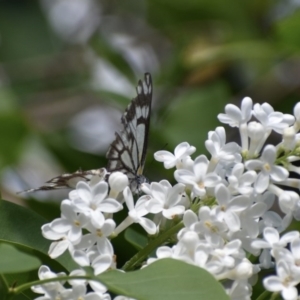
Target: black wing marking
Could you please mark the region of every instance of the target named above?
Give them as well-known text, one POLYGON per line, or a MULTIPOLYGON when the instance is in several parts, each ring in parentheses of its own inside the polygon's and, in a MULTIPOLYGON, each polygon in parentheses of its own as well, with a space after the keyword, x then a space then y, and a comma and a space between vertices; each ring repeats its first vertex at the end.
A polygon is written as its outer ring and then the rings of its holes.
POLYGON ((105 169, 102 168, 98 169, 85 171, 79 170, 73 173, 66 173, 59 176, 53 178, 48 181, 42 186, 38 188, 33 189, 29 189, 18 193, 27 193, 39 191, 45 191, 58 189, 69 188, 75 188, 77 183, 80 181, 84 181, 89 182, 93 177, 97 177, 97 181, 99 181, 105 179, 107 173, 105 169))
POLYGON ((137 91, 137 97, 133 99, 127 108, 121 120, 123 128, 120 132, 115 134, 116 136, 115 140, 111 144, 106 156, 108 160, 107 170, 110 172, 119 171, 123 172, 128 175, 129 179, 134 179, 138 176, 142 175, 146 156, 151 112, 152 90, 152 79, 150 74, 146 73, 144 77, 144 83, 140 80, 136 89, 137 91))

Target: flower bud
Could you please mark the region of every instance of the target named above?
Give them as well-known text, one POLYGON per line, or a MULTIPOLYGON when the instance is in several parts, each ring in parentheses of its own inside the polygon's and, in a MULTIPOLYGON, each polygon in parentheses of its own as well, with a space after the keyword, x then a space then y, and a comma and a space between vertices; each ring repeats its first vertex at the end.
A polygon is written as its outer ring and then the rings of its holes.
POLYGON ((113 172, 109 177, 109 179, 108 179, 111 191, 110 192, 110 197, 112 197, 116 198, 118 194, 124 190, 127 185, 128 187, 129 182, 128 177, 124 174, 121 172, 113 172))

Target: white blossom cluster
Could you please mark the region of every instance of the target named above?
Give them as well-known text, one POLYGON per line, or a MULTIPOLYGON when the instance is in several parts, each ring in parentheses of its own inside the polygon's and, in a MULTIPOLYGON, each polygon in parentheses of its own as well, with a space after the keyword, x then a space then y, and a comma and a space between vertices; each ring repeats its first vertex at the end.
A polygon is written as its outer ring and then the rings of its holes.
MULTIPOLYGON (((273 276, 266 277, 263 282, 265 289, 271 292, 281 292, 282 297, 289 300, 298 298, 297 286, 300 282, 300 235, 298 231, 292 231, 279 236, 291 223, 293 219, 300 220, 300 197, 291 188, 299 190, 300 182, 293 174, 300 174, 300 169, 292 164, 300 159, 300 102, 294 107, 294 116, 277 112, 267 103, 253 105, 252 100, 247 97, 242 100, 241 109, 231 104, 225 106, 225 114, 219 114, 218 119, 223 123, 239 128, 241 146, 234 142, 226 142, 226 136, 224 127, 219 127, 209 133, 205 145, 211 158, 201 155, 192 160, 191 155, 197 150, 186 142, 179 144, 173 154, 167 151, 159 151, 155 153, 155 160, 163 162, 165 169, 176 168, 174 174, 177 184, 173 186, 166 180, 142 184, 141 190, 145 193, 134 203, 126 175, 117 172, 110 175, 109 182, 93 180, 89 183, 79 182, 77 186, 61 204, 61 217, 42 227, 44 237, 53 241, 49 251, 50 256, 56 258, 68 249, 73 259, 81 266, 92 266, 96 275, 116 266, 113 248, 109 240, 134 223, 139 223, 148 234, 156 236, 163 230, 170 228, 175 220, 182 220, 182 227, 177 233, 177 240, 172 247, 163 245, 157 248, 156 254, 157 258, 148 258, 147 265, 158 259, 169 257, 181 260, 205 269, 222 282, 231 299, 249 299, 258 274, 262 269, 275 269, 277 273, 273 276), (113 219, 113 214, 123 209, 124 202, 128 209, 128 217, 117 227, 113 219), (267 139, 273 131, 281 137, 280 143, 276 146, 268 144, 267 139), (254 263, 248 259, 250 255, 254 258, 254 263)), ((73 280, 69 289, 58 283, 34 287, 34 291, 46 295, 37 299, 41 300, 56 299, 57 295, 62 299, 77 299, 69 296, 73 293, 81 294, 82 299, 111 299, 104 286, 95 282, 88 282, 94 292, 85 294, 87 282, 73 280)), ((42 265, 39 278, 58 276, 42 265)), ((76 270, 77 274, 84 274, 83 270, 76 270)))

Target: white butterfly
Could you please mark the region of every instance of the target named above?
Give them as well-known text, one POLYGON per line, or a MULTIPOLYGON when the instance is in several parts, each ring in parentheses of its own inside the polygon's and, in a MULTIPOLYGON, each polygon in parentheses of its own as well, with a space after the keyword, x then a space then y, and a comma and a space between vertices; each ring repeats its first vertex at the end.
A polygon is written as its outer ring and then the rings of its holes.
POLYGON ((93 178, 97 177, 97 181, 107 179, 110 173, 116 171, 120 171, 126 174, 130 181, 131 190, 135 192, 141 183, 148 180, 142 175, 146 156, 149 130, 152 96, 152 81, 150 73, 146 73, 144 77, 144 83, 140 80, 137 87, 137 96, 131 102, 125 111, 121 120, 123 128, 120 132, 115 134, 116 138, 112 143, 106 155, 108 159, 107 171, 103 168, 85 171, 79 170, 73 173, 64 174, 51 179, 39 188, 27 190, 23 192, 31 192, 45 190, 51 190, 65 188, 75 188, 78 181, 89 181, 93 178))

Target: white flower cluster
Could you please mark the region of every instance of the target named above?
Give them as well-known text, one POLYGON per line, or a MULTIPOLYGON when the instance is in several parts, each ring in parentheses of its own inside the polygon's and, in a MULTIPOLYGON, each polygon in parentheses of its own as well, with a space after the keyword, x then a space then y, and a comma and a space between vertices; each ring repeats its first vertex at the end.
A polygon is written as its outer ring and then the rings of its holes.
MULTIPOLYGON (((300 160, 300 133, 300 102, 294 107, 294 116, 275 112, 268 103, 254 105, 249 97, 243 99, 241 109, 231 104, 225 107, 225 114, 219 114, 218 118, 221 122, 240 129, 241 146, 233 142, 226 143, 225 128, 219 127, 208 135, 208 140, 204 143, 211 156, 210 160, 204 155, 200 155, 193 162, 189 155, 196 150, 185 142, 176 147, 174 155, 166 151, 155 152, 156 160, 163 162, 166 169, 176 166, 174 176, 177 182, 185 184, 185 190, 190 192, 190 199, 199 199, 199 211, 186 210, 183 217, 184 227, 178 234, 178 243, 172 247, 163 246, 157 249, 157 258, 173 257, 206 269, 219 280, 227 279, 226 290, 232 299, 250 299, 255 276, 261 269, 276 268, 278 274, 264 279, 264 285, 267 291, 281 292, 284 299, 298 299, 298 293, 296 287, 300 282, 300 243, 299 232, 295 231, 287 233, 280 238, 279 234, 289 226, 294 218, 300 220, 300 199, 298 193, 291 191, 290 186, 299 190, 300 180, 289 176, 291 171, 300 174, 300 169, 291 163, 300 160), (266 144, 267 139, 273 131, 282 136, 281 142, 276 146, 266 144), (254 264, 246 258, 248 254, 259 257, 259 263, 254 264), (274 204, 278 204, 277 213, 274 204), (264 239, 257 239, 262 235, 264 239)), ((149 264, 157 259, 149 259, 149 264)))
MULTIPOLYGON (((164 232, 182 219, 181 229, 177 233, 177 241, 172 247, 162 246, 156 249, 157 258, 148 258, 147 265, 160 258, 171 257, 204 268, 224 283, 224 287, 231 299, 250 299, 253 285, 257 276, 261 269, 275 268, 278 276, 271 276, 264 279, 264 285, 267 291, 281 292, 283 299, 297 299, 298 295, 296 287, 300 282, 300 234, 295 231, 279 236, 291 223, 293 219, 300 220, 300 199, 298 193, 291 191, 291 187, 299 190, 300 180, 292 177, 289 172, 300 174, 300 169, 291 163, 300 160, 300 102, 294 107, 294 116, 275 112, 268 103, 254 105, 249 97, 243 99, 241 109, 230 104, 225 107, 225 113, 218 116, 221 122, 240 129, 241 146, 234 142, 226 143, 225 129, 221 126, 209 133, 205 145, 211 157, 200 155, 193 160, 191 156, 197 149, 185 142, 178 145, 173 154, 166 151, 155 152, 155 160, 163 162, 166 169, 176 167, 174 177, 178 183, 173 186, 166 180, 142 184, 141 189, 144 193, 135 203, 125 175, 117 172, 110 175, 109 182, 93 180, 89 183, 79 182, 76 188, 61 205, 61 217, 42 227, 43 236, 53 241, 49 251, 51 257, 57 257, 68 249, 74 260, 81 266, 92 266, 96 275, 116 266, 113 248, 109 239, 118 234, 133 223, 139 223, 149 235, 158 235, 163 228, 164 232), (125 201, 128 209, 128 217, 116 227, 112 214, 121 210, 125 201), (282 136, 281 141, 277 146, 266 144, 268 138, 273 131, 282 136), (255 265, 246 257, 260 256, 255 265)), ((55 299, 55 293, 59 293, 60 299, 71 299, 69 293, 85 293, 87 282, 72 280, 72 288, 66 289, 60 284, 45 285, 33 288, 36 293, 44 293, 46 299, 55 299)), ((88 282, 93 290, 93 299, 110 299, 105 287, 98 283, 88 282)), ((39 278, 57 276, 44 266, 39 278)))
MULTIPOLYGON (((68 282, 71 288, 65 288, 64 285, 65 281, 60 281, 50 282, 45 284, 31 287, 35 293, 43 294, 44 295, 35 299, 38 300, 58 300, 56 299, 65 300, 72 300, 76 299, 89 300, 111 300, 110 295, 105 293, 105 287, 96 286, 99 284, 94 282, 90 282, 90 285, 98 292, 91 292, 87 293, 87 283, 83 280, 69 280, 68 282)), ((67 275, 64 273, 55 274, 46 266, 42 265, 39 269, 38 275, 40 280, 52 279, 62 277, 67 275)), ((70 276, 79 276, 85 275, 85 272, 82 270, 75 270, 70 273, 70 276)))

